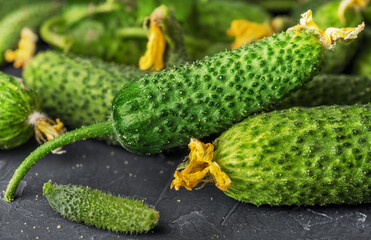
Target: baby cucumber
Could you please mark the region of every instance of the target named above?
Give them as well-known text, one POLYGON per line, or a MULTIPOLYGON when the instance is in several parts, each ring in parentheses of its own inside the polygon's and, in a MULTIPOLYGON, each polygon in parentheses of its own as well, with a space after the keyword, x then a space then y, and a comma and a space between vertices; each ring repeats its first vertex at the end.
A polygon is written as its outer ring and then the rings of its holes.
POLYGON ((40 111, 41 108, 39 99, 36 93, 26 87, 22 80, 7 74, 0 72, 0 149, 8 149, 16 147, 24 143, 35 133, 36 140, 40 143, 51 139, 64 132, 63 123, 57 119, 56 122, 48 118, 45 114, 40 111))
MULTIPOLYGON (((320 30, 309 30, 299 26, 260 41, 189 64, 147 75, 123 88, 114 99, 112 106, 112 120, 71 131, 45 144, 37 149, 26 158, 16 171, 5 193, 5 199, 11 202, 19 182, 30 168, 41 158, 57 147, 87 138, 107 135, 115 133, 122 146, 130 151, 141 153, 156 153, 168 149, 186 144, 190 137, 200 138, 224 130, 255 112, 261 111, 280 101, 290 93, 309 81, 318 72, 322 61, 324 45, 330 44, 319 39, 320 30)), ((359 26, 354 32, 359 32, 364 26, 359 26)))
POLYGON ((110 115, 109 109, 114 97, 122 87, 134 80, 143 76, 145 72, 133 67, 129 67, 112 63, 108 63, 95 58, 86 58, 71 54, 65 54, 61 52, 53 51, 44 51, 35 56, 24 69, 23 76, 25 82, 28 86, 36 91, 42 103, 42 107, 53 116, 59 116, 66 121, 66 124, 74 128, 107 120, 110 115))
POLYGON ((358 103, 363 104, 371 103, 371 78, 366 77, 343 75, 318 75, 311 81, 282 101, 275 109, 284 109, 296 106, 313 107, 323 105, 350 105, 358 103))
POLYGON ((81 222, 99 228, 116 232, 133 233, 140 233, 147 232, 155 227, 160 217, 158 212, 148 206, 141 201, 116 196, 109 194, 87 187, 71 185, 61 185, 53 184, 49 181, 43 185, 43 193, 47 198, 49 203, 54 210, 64 217, 72 221, 81 222))
POLYGON ((322 106, 314 108, 295 108, 256 115, 250 117, 226 131, 211 144, 204 145, 197 140, 191 141, 190 146, 191 150, 190 161, 182 172, 177 171, 172 186, 178 189, 183 186, 190 190, 207 174, 213 175, 218 187, 223 190, 225 194, 237 200, 258 205, 266 204, 273 205, 304 205, 347 204, 370 203, 371 198, 371 104, 365 105, 341 106, 322 106))
POLYGON ((27 27, 34 30, 42 21, 59 10, 61 4, 54 1, 49 2, 37 3, 33 3, 28 5, 24 5, 20 8, 7 14, 5 17, 0 20, 0 27, 1 31, 0 42, 0 65, 4 63, 4 53, 7 49, 11 49, 15 47, 19 39, 22 28, 27 27))
POLYGON ((29 116, 35 112, 40 112, 40 103, 36 95, 33 91, 26 88, 21 79, 17 79, 7 74, 0 72, 0 149, 7 149, 16 147, 26 142, 33 134, 33 126, 29 124, 29 116))

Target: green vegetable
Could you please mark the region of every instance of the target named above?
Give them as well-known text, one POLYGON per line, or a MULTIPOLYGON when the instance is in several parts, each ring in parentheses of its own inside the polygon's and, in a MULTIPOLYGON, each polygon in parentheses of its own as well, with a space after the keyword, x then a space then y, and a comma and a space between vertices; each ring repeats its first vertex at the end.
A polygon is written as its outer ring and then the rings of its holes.
MULTIPOLYGON (((112 106, 112 113, 113 119, 106 122, 85 127, 69 132, 43 145, 30 154, 18 168, 8 186, 5 195, 5 201, 12 201, 16 189, 19 183, 28 170, 41 158, 55 148, 83 139, 116 133, 118 140, 127 150, 142 153, 155 153, 185 144, 190 137, 202 137, 219 132, 229 127, 255 112, 260 111, 279 101, 306 82, 318 73, 322 58, 323 50, 323 44, 315 31, 303 29, 291 29, 287 31, 248 45, 173 69, 162 71, 152 75, 147 75, 123 88, 114 99, 112 106)), ((362 29, 361 25, 356 32, 362 29)))
POLYGON ((237 200, 258 205, 266 204, 273 205, 301 205, 350 204, 367 203, 371 202, 371 165, 370 161, 371 153, 371 104, 366 105, 340 106, 324 106, 313 108, 296 108, 255 115, 232 127, 214 141, 215 152, 213 153, 211 144, 193 150, 190 155, 190 162, 185 170, 175 173, 175 179, 172 184, 177 190, 181 185, 191 190, 201 179, 193 178, 209 166, 211 174, 217 179, 217 186, 225 191, 224 193, 237 200))
POLYGON ((32 91, 26 88, 21 79, 17 79, 7 74, 0 72, 0 149, 7 149, 16 147, 26 142, 34 133, 33 126, 29 124, 29 116, 35 112, 40 112, 40 103, 36 94, 32 91))
POLYGON ((4 52, 8 49, 15 48, 19 39, 22 28, 27 27, 33 30, 35 30, 43 20, 58 11, 61 4, 57 2, 51 1, 52 2, 38 3, 34 3, 27 5, 22 6, 22 7, 15 11, 13 11, 8 14, 0 20, 0 27, 1 31, 0 42, 0 65, 4 63, 4 52))
POLYGON ((98 190, 95 190, 88 187, 69 185, 59 185, 53 184, 49 181, 43 185, 43 193, 47 198, 49 203, 53 209, 64 217, 72 221, 81 222, 91 226, 116 232, 133 233, 138 233, 147 232, 155 226, 160 218, 159 213, 141 201, 120 197, 104 193, 98 190))
POLYGON ((56 122, 48 118, 45 114, 40 111, 40 102, 36 93, 28 88, 22 81, 22 79, 19 79, 7 74, 0 72, 0 149, 8 149, 16 147, 24 143, 35 133, 36 140, 40 143, 51 139, 64 132, 63 124, 57 118, 56 122))
POLYGON ((107 120, 110 115, 110 106, 114 97, 122 87, 144 75, 146 73, 136 68, 124 66, 112 63, 108 63, 98 59, 81 57, 71 54, 66 54, 55 51, 44 51, 35 56, 28 64, 23 73, 24 80, 28 86, 36 91, 41 101, 43 109, 44 109, 53 116, 59 116, 64 119, 67 125, 74 128, 107 120))
POLYGON ((371 103, 371 79, 367 77, 352 76, 346 75, 318 75, 311 81, 282 101, 275 109, 283 109, 298 106, 313 107, 323 105, 350 105, 358 103, 361 104, 371 103))

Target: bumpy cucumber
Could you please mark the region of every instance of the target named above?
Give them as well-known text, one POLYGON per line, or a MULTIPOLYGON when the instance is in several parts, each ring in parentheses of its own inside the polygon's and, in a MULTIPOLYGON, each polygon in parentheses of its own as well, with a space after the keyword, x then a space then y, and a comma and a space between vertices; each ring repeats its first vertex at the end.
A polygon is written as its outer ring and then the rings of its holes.
POLYGON ((112 63, 107 63, 95 58, 85 58, 70 54, 65 54, 55 51, 44 51, 35 56, 28 64, 23 73, 23 77, 25 82, 28 86, 36 91, 41 100, 43 109, 54 116, 58 116, 65 120, 66 124, 74 128, 107 120, 110 115, 109 109, 114 97, 122 87, 127 85, 130 82, 144 75, 145 72, 133 67, 128 67, 112 63))
MULTIPOLYGON (((371 161, 371 104, 366 105, 340 106, 324 106, 313 108, 296 108, 255 115, 232 127, 215 140, 213 144, 215 149, 212 159, 230 179, 230 185, 224 193, 229 196, 240 201, 251 203, 258 205, 266 204, 273 205, 314 205, 337 204, 345 203, 350 204, 367 203, 371 202, 371 161)), ((179 185, 175 184, 177 190, 179 185)), ((203 167, 197 170, 202 171, 203 167)))
POLYGON ((146 232, 155 227, 159 219, 159 213, 141 201, 120 197, 104 193, 98 190, 95 190, 88 187, 69 185, 59 185, 53 184, 49 181, 43 185, 43 193, 47 198, 49 203, 53 209, 67 219, 78 222, 82 222, 88 225, 103 229, 117 232, 132 233, 139 233, 146 232))
POLYGON ((371 103, 371 79, 367 77, 352 76, 346 75, 318 75, 311 81, 282 101, 275 109, 284 109, 297 106, 313 107, 323 105, 350 105, 358 103, 363 104, 371 103))
POLYGON ((29 117, 32 113, 40 111, 40 102, 35 93, 31 90, 26 88, 21 79, 17 79, 7 74, 0 72, 0 149, 7 149, 19 146, 27 141, 33 134, 33 126, 29 124, 29 117))
MULTIPOLYGON (((323 55, 323 44, 315 31, 303 29, 299 27, 273 36, 254 43, 245 45, 232 51, 221 53, 212 57, 176 68, 162 71, 152 75, 147 75, 123 88, 114 99, 112 106, 113 119, 106 122, 85 127, 71 131, 44 144, 27 157, 15 172, 4 194, 4 200, 12 201, 18 184, 30 168, 41 158, 56 148, 79 140, 116 133, 118 139, 124 148, 130 151, 142 153, 156 153, 168 149, 186 144, 190 137, 200 138, 224 130, 239 121, 255 112, 261 111, 278 102, 311 79, 318 73, 323 55)), ((358 31, 364 28, 360 26, 358 31)))
POLYGON ((4 52, 8 49, 14 48, 15 47, 20 36, 21 29, 25 27, 35 29, 41 22, 52 14, 58 11, 60 3, 52 1, 53 2, 39 3, 34 3, 27 5, 23 6, 19 9, 10 13, 0 20, 0 26, 1 31, 0 44, 0 66, 4 61, 4 52))
POLYGON ((251 45, 241 47, 233 51, 223 53, 174 69, 160 72, 153 75, 148 75, 122 89, 116 97, 113 103, 113 114, 114 126, 120 142, 127 150, 142 153, 155 153, 174 147, 186 144, 191 136, 199 138, 222 131, 250 114, 266 108, 283 98, 309 80, 318 72, 322 57, 322 46, 317 37, 310 32, 304 31, 297 36, 295 31, 290 31, 286 33, 277 34, 251 45))

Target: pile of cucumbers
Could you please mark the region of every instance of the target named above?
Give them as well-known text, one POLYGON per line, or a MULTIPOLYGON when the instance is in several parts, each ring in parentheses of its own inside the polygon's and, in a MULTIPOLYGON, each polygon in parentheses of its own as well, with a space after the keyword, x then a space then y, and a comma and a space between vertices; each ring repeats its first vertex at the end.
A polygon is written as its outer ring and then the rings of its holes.
MULTIPOLYGON (((40 52, 27 65, 23 71, 23 81, 7 74, 0 72, 0 149, 19 147, 33 135, 31 112, 47 111, 52 117, 60 117, 65 124, 73 129, 42 144, 25 159, 17 169, 4 192, 4 200, 12 202, 18 185, 31 167, 45 155, 67 144, 90 138, 106 139, 106 143, 120 145, 129 151, 141 154, 154 154, 183 147, 189 143, 190 153, 187 162, 181 164, 175 174, 171 187, 177 190, 183 187, 190 190, 210 176, 220 190, 232 198, 259 206, 347 204, 371 203, 371 30, 367 21, 370 17, 366 1, 360 1, 355 5, 345 5, 345 1, 285 1, 280 6, 274 1, 224 1, 220 0, 186 1, 153 0, 105 1, 38 1, 31 6, 27 1, 15 0, 16 4, 0 17, 0 64, 4 64, 3 56, 5 51, 16 47, 21 29, 28 27, 40 33, 40 37, 54 49, 40 52), (284 30, 231 50, 232 39, 226 33, 233 20, 240 19, 272 26, 274 15, 288 13, 292 10, 290 16, 295 24, 284 30), (151 23, 146 17, 157 11, 165 11, 158 23, 166 40, 165 69, 158 71, 143 71, 137 67, 139 58, 150 50, 151 23), (215 134, 222 134, 211 143, 205 144, 198 140, 215 134)), ((48 184, 44 185, 43 192, 53 209, 68 219, 116 232, 135 233, 147 232, 157 224, 160 216, 158 212, 141 201, 118 197, 82 186, 48 184)))

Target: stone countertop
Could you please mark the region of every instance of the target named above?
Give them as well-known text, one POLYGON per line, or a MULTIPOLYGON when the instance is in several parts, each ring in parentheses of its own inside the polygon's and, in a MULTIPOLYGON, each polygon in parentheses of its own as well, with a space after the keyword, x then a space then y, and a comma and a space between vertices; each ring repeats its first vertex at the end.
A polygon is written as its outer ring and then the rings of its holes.
MULTIPOLYGON (((32 168, 21 183, 14 202, 8 204, 0 198, 0 239, 190 239, 194 240, 201 239, 371 239, 371 204, 353 205, 333 205, 322 207, 271 207, 267 206, 257 207, 251 204, 245 204, 228 197, 210 183, 200 190, 188 191, 183 189, 176 191, 169 189, 173 173, 178 165, 189 152, 185 149, 178 149, 168 153, 146 156, 130 153, 118 146, 109 146, 105 143, 93 140, 86 140, 63 147, 68 152, 61 155, 47 155, 32 168), (54 212, 42 194, 42 185, 49 180, 61 184, 73 184, 84 185, 115 194, 143 200, 148 204, 154 206, 160 213, 160 221, 157 227, 147 234, 137 235, 116 234, 66 220, 54 212)), ((6 151, 0 149, 0 189, 4 190, 15 169, 28 154, 38 146, 32 138, 28 143, 15 149, 6 151)), ((7 65, 0 70, 20 76, 21 72, 7 65)))

